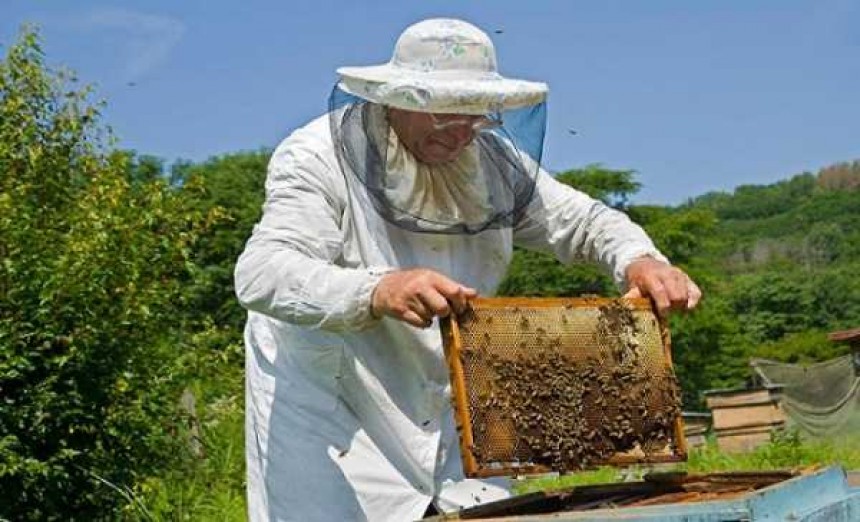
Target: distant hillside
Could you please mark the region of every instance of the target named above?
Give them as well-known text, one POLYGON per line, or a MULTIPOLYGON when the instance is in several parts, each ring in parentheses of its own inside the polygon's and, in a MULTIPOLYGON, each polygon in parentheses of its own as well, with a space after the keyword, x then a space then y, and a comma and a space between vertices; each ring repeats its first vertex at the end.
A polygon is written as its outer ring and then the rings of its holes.
MULTIPOLYGON (((687 264, 701 282, 706 294, 701 311, 673 322, 676 356, 689 403, 695 403, 701 389, 739 384, 747 374, 747 360, 753 355, 789 361, 823 360, 844 352, 847 347, 835 345, 825 338, 828 331, 860 326, 860 219, 860 162, 835 164, 822 170, 816 175, 805 173, 771 185, 738 187, 733 193, 710 193, 691 200, 688 204, 672 210, 675 215, 702 213, 713 217, 716 223, 706 236, 700 237, 687 264)), ((657 237, 661 233, 645 221, 645 226, 657 237)))

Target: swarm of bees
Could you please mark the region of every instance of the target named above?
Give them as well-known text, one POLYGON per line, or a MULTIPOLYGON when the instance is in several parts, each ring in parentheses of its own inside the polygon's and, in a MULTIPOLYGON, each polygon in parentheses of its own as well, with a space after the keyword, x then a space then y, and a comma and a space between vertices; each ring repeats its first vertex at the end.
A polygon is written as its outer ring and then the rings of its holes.
POLYGON ((680 412, 680 398, 676 379, 670 370, 655 376, 641 363, 636 321, 629 309, 619 302, 600 307, 596 336, 602 336, 601 351, 576 359, 566 353, 561 338, 531 324, 525 314, 517 320, 517 329, 531 331, 531 342, 540 349, 520 351, 516 357, 505 357, 484 348, 466 352, 469 368, 485 368, 489 379, 475 396, 471 406, 472 426, 476 443, 472 453, 479 462, 487 462, 500 457, 487 450, 494 424, 507 423, 515 438, 509 447, 515 460, 544 466, 560 472, 576 470, 607 460, 610 456, 638 448, 644 452, 662 450, 672 443, 673 424, 680 412))

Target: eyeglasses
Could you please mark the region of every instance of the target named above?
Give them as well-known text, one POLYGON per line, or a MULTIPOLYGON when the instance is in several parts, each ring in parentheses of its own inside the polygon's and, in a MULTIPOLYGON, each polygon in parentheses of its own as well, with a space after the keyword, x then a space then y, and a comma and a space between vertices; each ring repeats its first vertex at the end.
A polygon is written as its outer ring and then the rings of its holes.
POLYGON ((503 126, 503 121, 500 113, 479 116, 463 115, 441 115, 428 113, 430 117, 434 130, 442 130, 459 127, 467 127, 473 132, 479 132, 485 130, 495 129, 503 126))

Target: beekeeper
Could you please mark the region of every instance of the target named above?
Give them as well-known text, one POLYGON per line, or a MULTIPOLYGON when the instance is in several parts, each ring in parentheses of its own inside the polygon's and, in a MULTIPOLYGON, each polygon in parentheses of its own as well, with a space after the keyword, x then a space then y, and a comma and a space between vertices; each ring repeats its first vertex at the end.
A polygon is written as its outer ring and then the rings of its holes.
POLYGON ((397 41, 392 60, 384 65, 341 68, 328 113, 292 133, 276 148, 269 164, 264 212, 236 266, 235 288, 242 305, 249 310, 246 331, 246 441, 249 518, 253 521, 414 520, 422 517, 429 506, 448 511, 507 496, 504 483, 464 479, 450 401, 450 388, 437 319, 464 307, 475 295, 492 295, 506 272, 515 245, 551 252, 564 263, 587 259, 603 265, 630 295, 651 296, 662 309, 694 307, 701 294, 685 273, 669 265, 642 230, 624 215, 555 180, 540 167, 546 112, 546 84, 506 78, 498 73, 493 43, 480 29, 460 20, 430 19, 408 27, 397 41))

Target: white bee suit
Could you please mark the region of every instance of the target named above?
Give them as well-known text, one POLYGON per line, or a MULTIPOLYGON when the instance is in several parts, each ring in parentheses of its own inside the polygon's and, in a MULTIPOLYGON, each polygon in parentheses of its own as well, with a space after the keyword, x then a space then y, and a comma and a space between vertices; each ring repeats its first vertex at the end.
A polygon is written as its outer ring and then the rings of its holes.
MULTIPOLYGON (((450 402, 450 386, 437 323, 424 330, 390 318, 374 319, 370 313, 371 292, 383 274, 390 270, 424 266, 492 296, 511 259, 514 244, 553 252, 563 263, 586 258, 608 267, 622 286, 625 267, 636 257, 650 255, 663 259, 643 231, 626 217, 540 172, 534 197, 526 213, 513 228, 497 228, 471 235, 415 233, 396 227, 377 215, 358 180, 341 172, 333 147, 327 115, 294 132, 275 150, 269 166, 264 213, 237 264, 235 278, 237 296, 249 312, 245 335, 247 348, 246 411, 249 517, 251 521, 418 520, 433 498, 442 509, 454 509, 506 496, 504 488, 478 481, 462 481, 459 449, 450 402)), ((423 190, 418 182, 409 190, 423 190)))

